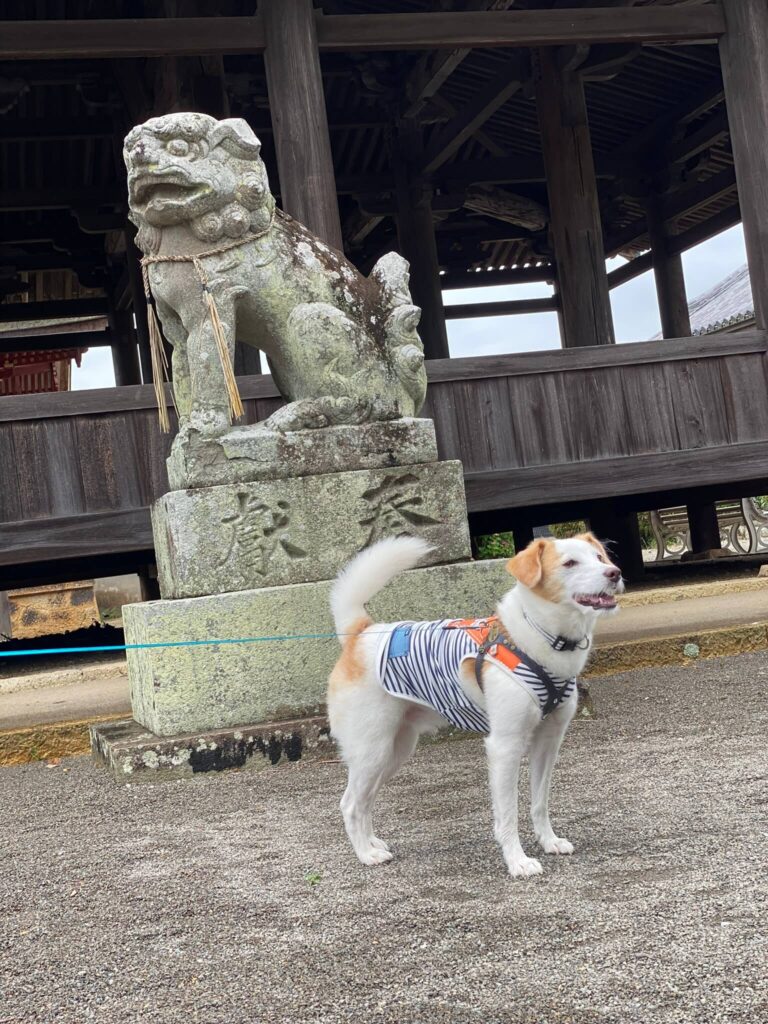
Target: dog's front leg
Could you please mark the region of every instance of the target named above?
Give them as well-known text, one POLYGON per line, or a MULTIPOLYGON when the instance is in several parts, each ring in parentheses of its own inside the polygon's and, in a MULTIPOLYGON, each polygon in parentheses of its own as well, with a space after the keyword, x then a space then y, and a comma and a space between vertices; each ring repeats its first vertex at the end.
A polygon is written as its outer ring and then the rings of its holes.
POLYGON ((552 713, 538 726, 531 743, 530 762, 531 814, 535 835, 544 852, 550 854, 573 854, 573 847, 569 840, 556 836, 549 817, 549 795, 553 772, 563 738, 576 710, 577 696, 575 691, 568 703, 552 713))
POLYGON ((520 765, 534 726, 524 718, 511 728, 508 724, 503 730, 494 731, 493 724, 489 736, 485 742, 489 766, 490 785, 494 816, 494 831, 511 876, 522 878, 542 873, 542 867, 539 861, 526 855, 520 841, 518 827, 518 792, 520 765))

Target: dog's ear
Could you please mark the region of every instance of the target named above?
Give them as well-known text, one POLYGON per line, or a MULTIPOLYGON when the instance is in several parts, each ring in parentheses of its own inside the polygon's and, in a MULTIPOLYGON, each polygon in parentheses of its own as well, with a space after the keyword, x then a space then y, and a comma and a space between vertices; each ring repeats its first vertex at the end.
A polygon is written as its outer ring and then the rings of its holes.
POLYGON ((578 535, 575 539, 583 540, 598 550, 607 561, 611 560, 603 544, 590 532, 585 532, 585 533, 578 535))
POLYGON ((541 580, 543 574, 542 557, 548 543, 547 539, 536 539, 507 562, 507 571, 521 583, 530 588, 535 587, 541 580))

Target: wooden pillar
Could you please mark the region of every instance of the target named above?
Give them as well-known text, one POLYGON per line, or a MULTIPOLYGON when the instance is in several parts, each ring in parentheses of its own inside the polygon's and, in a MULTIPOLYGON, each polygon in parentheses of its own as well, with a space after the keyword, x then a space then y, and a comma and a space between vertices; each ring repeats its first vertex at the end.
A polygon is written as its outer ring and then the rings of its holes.
POLYGON ((529 523, 517 520, 513 522, 512 528, 513 540, 516 553, 523 550, 534 540, 535 536, 533 528, 529 523))
MULTIPOLYGON (((689 337, 692 332, 681 255, 669 253, 669 239, 663 216, 659 197, 653 193, 646 198, 646 216, 651 246, 651 252, 663 337, 668 338, 689 337)), ((701 554, 721 548, 720 535, 715 504, 711 502, 690 502, 687 507, 692 553, 701 554)))
POLYGON ((136 334, 133 324, 133 316, 130 310, 122 310, 110 309, 108 317, 110 333, 112 338, 111 348, 116 386, 123 386, 141 383, 141 376, 136 334))
POLYGON ((147 305, 144 290, 140 260, 142 255, 136 246, 134 241, 136 230, 132 224, 128 224, 124 233, 126 252, 127 271, 130 287, 133 313, 135 318, 142 383, 152 383, 152 367, 149 337, 147 305))
POLYGON ((259 7, 265 31, 265 60, 270 110, 276 150, 282 208, 305 225, 328 244, 341 251, 343 244, 312 0, 260 0, 259 7))
POLYGON ((422 147, 420 130, 411 122, 402 122, 398 127, 393 154, 396 189, 396 222, 399 252, 410 264, 410 290, 414 303, 422 310, 419 331, 427 359, 449 358, 449 349, 439 270, 439 263, 431 203, 432 191, 428 184, 417 177, 415 173, 422 147))
POLYGON ((595 507, 590 511, 588 519, 590 528, 600 540, 609 544, 612 558, 621 569, 626 580, 634 581, 644 578, 644 566, 642 554, 642 548, 636 511, 619 508, 607 502, 595 507))
POLYGON ((665 338, 688 337, 692 334, 681 255, 669 253, 669 239, 663 216, 659 197, 654 194, 646 197, 646 218, 651 246, 651 255, 663 336, 665 338))
POLYGON ((539 51, 539 66, 536 85, 536 95, 542 148, 546 172, 550 214, 550 228, 557 269, 557 291, 561 306, 561 333, 564 348, 614 343, 615 339, 610 303, 596 179, 589 131, 583 82, 578 71, 560 67, 557 50, 549 48, 539 51))
POLYGON ((720 55, 731 140, 755 310, 756 325, 762 328, 768 327, 768 172, 768 26, 768 3, 764 0, 721 0, 726 22, 726 32, 720 42, 720 55))

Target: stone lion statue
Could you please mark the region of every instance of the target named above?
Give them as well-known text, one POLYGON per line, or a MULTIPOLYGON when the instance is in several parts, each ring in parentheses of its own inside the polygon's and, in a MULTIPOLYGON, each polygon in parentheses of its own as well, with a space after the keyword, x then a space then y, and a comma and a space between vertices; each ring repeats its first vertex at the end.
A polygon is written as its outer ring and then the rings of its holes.
POLYGON ((131 218, 138 228, 137 243, 145 255, 146 280, 165 335, 172 345, 173 388, 182 431, 193 429, 212 438, 228 430, 231 420, 231 367, 222 353, 223 345, 233 361, 236 338, 265 352, 277 387, 288 402, 264 424, 280 431, 416 416, 423 403, 426 389, 423 349, 417 330, 421 312, 410 300, 408 263, 394 252, 381 258, 366 279, 346 259, 276 207, 260 152, 260 142, 243 119, 217 120, 201 113, 177 113, 151 119, 131 130, 124 142, 131 218))

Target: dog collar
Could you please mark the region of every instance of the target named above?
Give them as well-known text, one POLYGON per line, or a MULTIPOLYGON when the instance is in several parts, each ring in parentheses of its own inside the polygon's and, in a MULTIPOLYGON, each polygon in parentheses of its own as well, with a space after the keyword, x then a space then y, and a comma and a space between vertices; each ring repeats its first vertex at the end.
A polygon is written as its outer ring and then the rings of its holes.
POLYGON ((553 650, 570 652, 579 649, 583 650, 588 648, 591 642, 589 636, 585 635, 579 639, 574 639, 559 635, 553 635, 535 622, 523 611, 523 616, 527 624, 547 640, 553 650))

